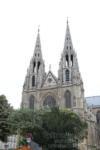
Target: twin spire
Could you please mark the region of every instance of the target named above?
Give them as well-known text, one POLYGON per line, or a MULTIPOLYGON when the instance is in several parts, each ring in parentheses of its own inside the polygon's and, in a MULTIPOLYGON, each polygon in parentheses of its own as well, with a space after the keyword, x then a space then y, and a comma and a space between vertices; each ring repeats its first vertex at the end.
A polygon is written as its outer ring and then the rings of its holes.
MULTIPOLYGON (((64 47, 64 51, 67 51, 73 49, 73 46, 70 32, 69 23, 67 18, 67 25, 65 37, 64 47)), ((41 53, 42 56, 41 50, 41 46, 40 37, 40 30, 38 26, 38 32, 36 41, 34 53, 38 53, 37 52, 41 53)))
MULTIPOLYGON (((71 37, 69 25, 68 20, 67 21, 67 25, 66 32, 65 36, 64 49, 63 53, 61 57, 59 69, 59 73, 58 77, 60 82, 61 80, 61 83, 65 81, 66 84, 66 80, 71 80, 71 77, 73 68, 76 68, 73 66, 77 66, 76 56, 73 50, 73 47, 71 37), (65 75, 67 76, 65 80, 65 75), (67 68, 67 73, 66 71, 67 68)), ((30 63, 29 74, 30 72, 30 80, 32 80, 32 87, 38 86, 42 86, 43 80, 44 80, 46 76, 45 69, 45 64, 43 59, 42 56, 41 44, 40 37, 40 30, 38 27, 38 31, 35 45, 34 53, 30 63)), ((51 65, 49 68, 49 71, 51 71, 51 65)))
MULTIPOLYGON (((67 52, 65 51, 70 52, 72 49, 73 51, 73 46, 70 32, 69 23, 67 18, 67 24, 65 37, 64 46, 64 47, 63 51, 67 52)), ((41 59, 42 57, 41 45, 40 36, 40 30, 38 26, 38 31, 36 41, 34 53, 34 57, 40 56, 41 59)))

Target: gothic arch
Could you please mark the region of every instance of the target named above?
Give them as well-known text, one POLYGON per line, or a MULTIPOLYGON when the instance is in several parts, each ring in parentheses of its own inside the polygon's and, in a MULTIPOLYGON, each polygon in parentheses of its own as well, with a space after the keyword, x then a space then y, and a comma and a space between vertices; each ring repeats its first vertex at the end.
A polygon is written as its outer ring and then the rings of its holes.
POLYGON ((70 66, 69 65, 69 55, 67 54, 65 55, 66 67, 70 66))
POLYGON ((69 71, 68 68, 65 72, 66 81, 69 81, 69 71))
POLYGON ((33 74, 32 79, 32 87, 36 86, 35 85, 35 76, 33 74))
POLYGON ((71 54, 70 58, 71 62, 71 66, 73 66, 73 54, 71 54))
POLYGON ((43 105, 44 106, 55 107, 56 105, 56 98, 55 100, 54 96, 50 95, 48 95, 44 98, 43 105))
POLYGON ((29 107, 30 109, 34 109, 34 106, 35 98, 32 94, 29 98, 29 107))
POLYGON ((64 95, 65 101, 65 107, 70 108, 71 108, 71 92, 68 90, 67 90, 64 95))
POLYGON ((34 61, 33 64, 33 72, 36 72, 36 61, 34 61))

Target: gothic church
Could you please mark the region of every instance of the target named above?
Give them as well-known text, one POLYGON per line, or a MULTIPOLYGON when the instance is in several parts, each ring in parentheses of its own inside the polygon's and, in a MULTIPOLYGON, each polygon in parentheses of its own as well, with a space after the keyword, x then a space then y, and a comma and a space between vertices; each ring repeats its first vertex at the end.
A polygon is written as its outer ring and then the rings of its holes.
POLYGON ((86 120, 89 126, 88 127, 88 139, 84 140, 82 144, 81 142, 80 148, 83 149, 87 149, 88 146, 89 150, 90 148, 96 145, 96 129, 95 131, 96 125, 96 120, 95 116, 87 107, 86 101, 84 97, 84 90, 83 83, 79 69, 78 64, 77 56, 75 50, 74 50, 69 27, 68 20, 67 22, 67 26, 66 30, 64 46, 63 50, 59 64, 58 77, 56 77, 50 69, 48 73, 45 72, 45 68, 44 59, 43 61, 41 46, 39 29, 38 31, 34 52, 34 54, 30 62, 29 68, 28 68, 23 87, 22 98, 22 107, 25 108, 38 109, 44 107, 49 107, 58 106, 61 108, 68 108, 77 113, 81 118, 86 120))

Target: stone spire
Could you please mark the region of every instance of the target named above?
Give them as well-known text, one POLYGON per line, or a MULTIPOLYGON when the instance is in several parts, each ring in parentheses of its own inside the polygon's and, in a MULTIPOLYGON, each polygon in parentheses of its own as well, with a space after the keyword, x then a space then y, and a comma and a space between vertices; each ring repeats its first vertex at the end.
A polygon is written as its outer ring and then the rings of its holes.
POLYGON ((34 52, 34 57, 39 54, 40 54, 41 58, 42 56, 41 47, 40 34, 40 30, 38 26, 38 32, 37 36, 36 41, 34 52))
POLYGON ((70 32, 69 23, 67 18, 67 25, 65 37, 64 47, 64 51, 68 50, 67 51, 70 49, 73 49, 73 46, 70 32))
POLYGON ((78 64, 77 60, 77 56, 74 49, 73 48, 72 40, 71 37, 69 25, 68 20, 67 21, 67 25, 65 37, 64 47, 63 52, 61 56, 61 59, 59 65, 59 69, 58 74, 59 82, 63 84, 69 84, 71 83, 80 82, 81 78, 80 76, 78 64))
POLYGON ((42 83, 44 79, 45 73, 45 67, 44 62, 42 56, 41 44, 40 39, 40 31, 38 27, 38 31, 35 45, 34 52, 33 56, 30 62, 30 66, 29 66, 27 75, 26 77, 27 81, 25 80, 24 88, 25 87, 26 89, 30 88, 29 89, 40 87, 42 86, 42 83))

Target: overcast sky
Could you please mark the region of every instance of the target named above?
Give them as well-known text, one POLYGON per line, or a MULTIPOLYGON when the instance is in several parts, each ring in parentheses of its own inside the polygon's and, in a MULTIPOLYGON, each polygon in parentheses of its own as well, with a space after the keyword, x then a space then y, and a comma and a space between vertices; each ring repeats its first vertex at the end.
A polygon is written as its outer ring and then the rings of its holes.
POLYGON ((20 107, 21 100, 22 88, 29 63, 34 51, 34 48, 38 29, 38 25, 40 25, 40 34, 42 49, 43 58, 45 61, 46 71, 50 70, 49 69, 49 64, 51 64, 51 69, 57 77, 57 75, 59 64, 60 59, 64 44, 65 32, 66 28, 67 16, 69 19, 69 23, 72 39, 73 45, 77 54, 80 70, 84 84, 85 96, 89 96, 100 95, 100 0, 0 0, 0 95, 5 94, 10 104, 16 108, 20 107))

